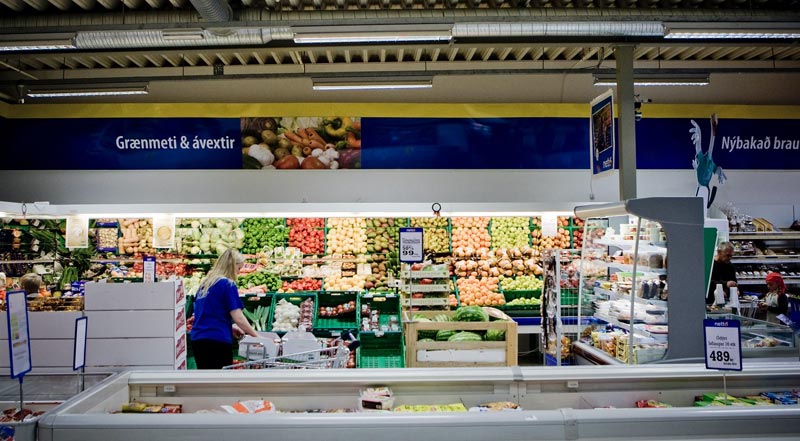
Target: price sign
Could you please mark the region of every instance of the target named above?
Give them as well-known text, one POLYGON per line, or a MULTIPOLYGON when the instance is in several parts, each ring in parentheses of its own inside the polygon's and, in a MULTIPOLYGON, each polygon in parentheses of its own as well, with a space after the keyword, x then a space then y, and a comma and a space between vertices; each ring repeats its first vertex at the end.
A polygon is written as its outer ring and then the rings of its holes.
POLYGON ((25 291, 11 291, 7 293, 6 300, 7 307, 6 314, 8 329, 8 339, 10 362, 10 368, 11 378, 19 378, 30 372, 32 368, 30 347, 28 313, 26 295, 25 291))
POLYGON ((705 360, 707 369, 729 370, 742 371, 742 360, 740 332, 740 323, 736 320, 724 320, 704 319, 704 326, 705 348, 705 360))
POLYGON ((77 370, 85 367, 87 334, 88 324, 88 317, 81 317, 76 319, 75 326, 74 342, 73 361, 73 370, 77 370))
POLYGON ((423 228, 400 228, 399 232, 400 252, 400 261, 406 263, 417 263, 423 261, 423 228))
POLYGON ((155 256, 143 256, 143 282, 148 283, 155 282, 156 272, 156 260, 155 256))

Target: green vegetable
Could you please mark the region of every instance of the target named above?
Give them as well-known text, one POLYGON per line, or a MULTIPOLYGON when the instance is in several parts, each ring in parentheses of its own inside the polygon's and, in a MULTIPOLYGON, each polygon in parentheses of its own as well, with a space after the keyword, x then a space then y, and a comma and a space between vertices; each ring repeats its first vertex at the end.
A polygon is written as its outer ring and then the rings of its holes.
POLYGON ((436 334, 435 340, 440 341, 448 341, 450 337, 451 337, 457 333, 457 331, 453 330, 439 330, 436 334))
POLYGON ((490 329, 486 331, 485 338, 486 341, 505 341, 505 332, 504 330, 494 329, 490 329))
POLYGON ((268 272, 261 271, 241 276, 237 279, 237 286, 240 288, 249 288, 262 285, 266 286, 268 292, 274 292, 278 290, 282 283, 280 278, 276 275, 267 273, 268 272))
POLYGON ((433 342, 436 340, 429 338, 422 338, 424 339, 419 339, 418 342, 433 342))
POLYGON ((449 337, 448 340, 449 342, 470 341, 483 341, 482 337, 478 334, 473 332, 466 331, 462 331, 455 334, 449 337))
POLYGON ((285 246, 289 230, 285 225, 285 218, 249 218, 242 223, 242 227, 244 234, 242 252, 248 254, 253 254, 258 252, 265 248, 272 248, 281 246, 285 246))
POLYGON ((478 306, 463 306, 458 308, 452 317, 453 321, 463 321, 484 322, 488 322, 490 318, 488 314, 482 307, 478 306))
POLYGON ((438 314, 432 318, 432 321, 437 322, 447 322, 451 321, 450 317, 446 314, 438 314))
POLYGON ((255 158, 249 155, 242 155, 243 157, 243 169, 260 169, 262 168, 262 164, 255 158))

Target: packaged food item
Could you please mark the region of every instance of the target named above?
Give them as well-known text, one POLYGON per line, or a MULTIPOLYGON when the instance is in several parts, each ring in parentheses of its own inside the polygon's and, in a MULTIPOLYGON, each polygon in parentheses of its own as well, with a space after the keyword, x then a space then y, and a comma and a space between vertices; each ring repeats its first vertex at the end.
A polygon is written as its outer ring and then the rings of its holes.
POLYGON ((275 407, 273 403, 265 400, 246 400, 244 401, 240 401, 231 406, 225 405, 221 406, 222 409, 231 414, 251 414, 271 412, 275 412, 275 407))

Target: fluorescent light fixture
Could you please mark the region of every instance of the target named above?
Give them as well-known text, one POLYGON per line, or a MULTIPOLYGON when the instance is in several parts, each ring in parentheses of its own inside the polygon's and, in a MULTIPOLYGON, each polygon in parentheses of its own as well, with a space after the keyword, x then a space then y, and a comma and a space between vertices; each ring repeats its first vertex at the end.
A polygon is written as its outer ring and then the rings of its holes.
POLYGON ((396 25, 386 25, 388 26, 358 27, 293 27, 294 36, 293 41, 298 44, 357 43, 389 43, 412 42, 446 42, 452 40, 452 26, 445 26, 437 25, 431 26, 419 25, 410 30, 408 26, 396 25))
POLYGON ((392 90, 415 89, 429 89, 433 87, 432 82, 432 78, 428 77, 420 78, 395 79, 389 78, 358 78, 326 79, 312 79, 313 85, 313 90, 326 91, 369 90, 392 90))
POLYGON ((164 41, 192 41, 203 40, 205 36, 204 30, 200 28, 194 28, 190 29, 166 29, 161 31, 161 36, 164 41))
POLYGON ((667 25, 666 39, 687 39, 691 40, 702 39, 720 40, 755 39, 800 39, 800 26, 795 26, 767 22, 763 23, 710 23, 702 25, 694 24, 689 25, 676 23, 667 25))
MULTIPOLYGON (((634 76, 633 84, 636 86, 705 86, 710 84, 709 74, 652 74, 648 75, 640 74, 634 76)), ((594 86, 600 86, 613 87, 617 86, 617 81, 614 74, 594 74, 594 86)))
POLYGON ((45 50, 52 50, 75 49, 75 33, 60 34, 26 34, 4 35, 0 35, 0 52, 5 51, 22 51, 45 50))
POLYGON ((64 86, 31 86, 26 91, 26 96, 33 98, 57 98, 80 97, 109 96, 117 96, 144 95, 148 94, 148 83, 135 83, 133 84, 107 84, 64 86))

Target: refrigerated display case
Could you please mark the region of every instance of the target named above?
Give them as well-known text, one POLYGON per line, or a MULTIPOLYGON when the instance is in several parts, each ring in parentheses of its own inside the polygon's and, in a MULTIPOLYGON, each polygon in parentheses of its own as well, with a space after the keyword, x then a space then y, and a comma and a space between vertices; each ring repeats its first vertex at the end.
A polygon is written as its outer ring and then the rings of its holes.
POLYGON ((593 297, 593 307, 579 309, 579 315, 592 317, 600 323, 581 329, 582 341, 574 345, 576 354, 585 361, 597 364, 700 361, 703 357, 702 336, 705 292, 702 245, 704 236, 702 202, 696 198, 644 198, 610 204, 576 207, 575 214, 585 220, 584 242, 581 260, 581 297, 593 297))
POLYGON ((696 397, 721 393, 725 382, 730 396, 797 390, 800 385, 800 362, 768 364, 746 362, 745 371, 724 374, 706 369, 701 365, 639 366, 571 366, 558 369, 540 367, 424 369, 249 371, 123 372, 68 401, 42 418, 38 428, 39 441, 100 440, 229 440, 254 439, 370 441, 383 440, 486 440, 649 439, 653 440, 680 439, 796 439, 800 434, 800 408, 796 405, 773 405, 738 407, 695 407, 696 397), (342 412, 359 408, 361 391, 379 385, 392 389, 395 407, 456 404, 469 408, 488 402, 507 401, 522 408, 514 411, 476 412, 396 412, 388 411, 342 412), (253 415, 223 413, 222 406, 253 399, 270 401, 279 412, 253 415), (182 405, 183 414, 116 414, 129 402, 182 405), (637 408, 637 401, 653 400, 675 406, 671 408, 637 408))

